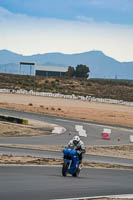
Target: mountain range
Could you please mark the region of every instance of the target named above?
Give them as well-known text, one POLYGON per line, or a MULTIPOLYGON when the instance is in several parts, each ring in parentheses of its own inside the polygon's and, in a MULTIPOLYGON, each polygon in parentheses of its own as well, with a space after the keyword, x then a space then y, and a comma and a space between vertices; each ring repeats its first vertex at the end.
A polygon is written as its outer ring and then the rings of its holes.
MULTIPOLYGON (((76 67, 78 63, 79 64, 83 64, 87 65, 90 69, 90 77, 93 78, 110 78, 125 79, 129 79, 133 80, 133 62, 120 62, 110 57, 105 55, 102 51, 90 51, 82 53, 72 54, 53 53, 37 54, 29 56, 25 56, 6 50, 0 50, 0 72, 5 73, 19 73, 19 63, 22 62, 35 62, 37 66, 58 66, 62 67, 67 66, 71 66, 76 67)), ((29 68, 25 67, 23 73, 28 73, 29 68)))

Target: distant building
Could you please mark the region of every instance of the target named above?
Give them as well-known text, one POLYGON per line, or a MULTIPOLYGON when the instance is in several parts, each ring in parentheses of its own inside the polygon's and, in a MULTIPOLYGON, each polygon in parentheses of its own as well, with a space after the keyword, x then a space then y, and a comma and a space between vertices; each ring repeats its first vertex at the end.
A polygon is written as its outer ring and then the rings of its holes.
POLYGON ((39 76, 54 77, 60 77, 65 75, 68 69, 68 67, 64 67, 50 66, 36 66, 35 69, 35 75, 39 76))
POLYGON ((19 68, 19 74, 28 75, 34 75, 35 73, 35 69, 34 71, 36 64, 35 62, 22 62, 21 60, 19 68), (23 67, 24 66, 26 67, 23 67))

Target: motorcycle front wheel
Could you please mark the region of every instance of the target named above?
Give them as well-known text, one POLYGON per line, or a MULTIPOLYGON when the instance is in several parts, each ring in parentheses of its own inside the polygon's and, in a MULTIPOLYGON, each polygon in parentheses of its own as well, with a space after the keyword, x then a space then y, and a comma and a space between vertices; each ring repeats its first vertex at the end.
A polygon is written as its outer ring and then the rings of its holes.
POLYGON ((67 176, 69 164, 65 162, 64 161, 62 168, 62 174, 65 178, 67 176))

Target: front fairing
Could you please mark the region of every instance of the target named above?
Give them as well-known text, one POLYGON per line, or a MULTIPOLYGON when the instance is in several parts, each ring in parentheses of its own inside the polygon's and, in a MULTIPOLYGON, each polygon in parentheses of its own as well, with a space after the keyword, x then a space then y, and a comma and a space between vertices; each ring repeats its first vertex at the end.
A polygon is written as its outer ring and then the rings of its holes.
POLYGON ((69 167, 68 166, 68 171, 70 174, 74 174, 79 166, 79 160, 78 155, 75 149, 71 149, 65 148, 64 150, 63 148, 64 158, 64 162, 66 162, 67 163, 69 167))

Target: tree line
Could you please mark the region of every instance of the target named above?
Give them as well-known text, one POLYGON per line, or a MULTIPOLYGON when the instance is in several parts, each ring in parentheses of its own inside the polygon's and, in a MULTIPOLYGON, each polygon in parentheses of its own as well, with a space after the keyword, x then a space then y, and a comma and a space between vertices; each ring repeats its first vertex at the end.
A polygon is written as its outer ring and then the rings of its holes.
POLYGON ((66 76, 72 78, 72 77, 83 78, 88 78, 89 77, 89 73, 90 71, 89 67, 85 66, 87 65, 80 64, 75 67, 70 66, 68 67, 68 71, 66 72, 66 76))

